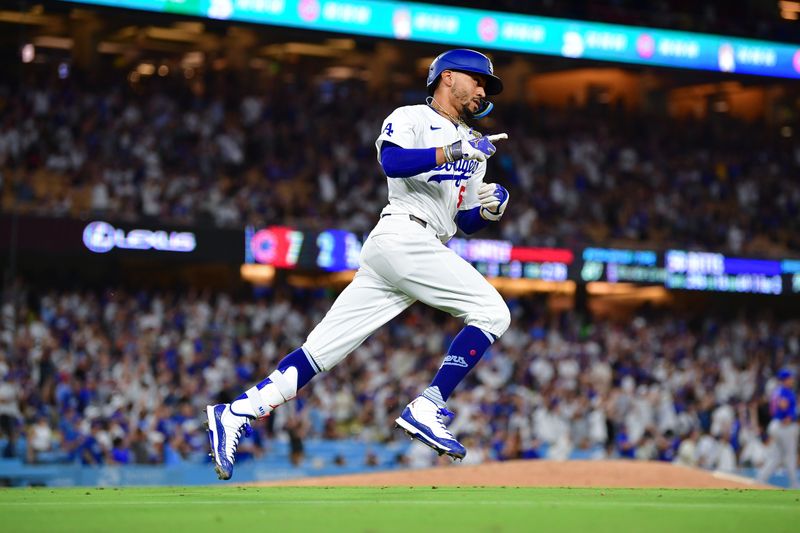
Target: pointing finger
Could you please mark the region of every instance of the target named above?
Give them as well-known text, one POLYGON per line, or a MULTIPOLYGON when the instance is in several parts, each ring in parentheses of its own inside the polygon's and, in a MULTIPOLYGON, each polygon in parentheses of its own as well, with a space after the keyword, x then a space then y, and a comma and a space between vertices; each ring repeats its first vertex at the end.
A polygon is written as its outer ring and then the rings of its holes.
POLYGON ((493 143, 499 140, 509 139, 507 133, 500 133, 498 134, 490 135, 486 137, 489 141, 493 143))

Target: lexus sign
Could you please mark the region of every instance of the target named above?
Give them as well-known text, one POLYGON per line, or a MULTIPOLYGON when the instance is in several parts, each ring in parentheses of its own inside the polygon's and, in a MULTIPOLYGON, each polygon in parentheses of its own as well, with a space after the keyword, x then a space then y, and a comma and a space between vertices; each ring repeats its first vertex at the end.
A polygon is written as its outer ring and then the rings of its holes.
POLYGON ((196 238, 193 232, 170 232, 162 230, 132 229, 128 231, 115 227, 109 223, 102 221, 92 221, 83 230, 83 242, 87 249, 95 253, 106 253, 116 248, 130 250, 155 250, 167 252, 193 252, 196 247, 196 238))

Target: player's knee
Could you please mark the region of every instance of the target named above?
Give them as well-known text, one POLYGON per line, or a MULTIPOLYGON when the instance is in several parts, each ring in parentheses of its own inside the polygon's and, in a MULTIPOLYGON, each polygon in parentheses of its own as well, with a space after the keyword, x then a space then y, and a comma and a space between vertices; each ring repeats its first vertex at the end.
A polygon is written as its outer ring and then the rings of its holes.
POLYGON ((500 337, 507 330, 510 325, 511 319, 509 308, 499 295, 496 299, 484 305, 478 310, 468 315, 466 321, 466 325, 472 325, 490 333, 496 337, 500 337))
POLYGON ((494 334, 499 337, 510 327, 511 319, 511 314, 509 309, 506 303, 501 300, 500 304, 496 306, 496 321, 498 330, 494 334))

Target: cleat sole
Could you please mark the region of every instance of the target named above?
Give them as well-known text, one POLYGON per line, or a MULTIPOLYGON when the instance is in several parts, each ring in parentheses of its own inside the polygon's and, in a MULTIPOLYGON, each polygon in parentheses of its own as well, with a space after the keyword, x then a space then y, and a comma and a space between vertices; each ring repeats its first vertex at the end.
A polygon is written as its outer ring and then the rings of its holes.
POLYGON ((419 432, 412 426, 400 418, 395 420, 395 427, 403 430, 412 440, 416 440, 424 444, 437 452, 439 456, 446 455, 450 457, 455 461, 457 459, 463 461, 463 456, 451 452, 447 449, 442 447, 437 443, 428 440, 423 434, 419 432))

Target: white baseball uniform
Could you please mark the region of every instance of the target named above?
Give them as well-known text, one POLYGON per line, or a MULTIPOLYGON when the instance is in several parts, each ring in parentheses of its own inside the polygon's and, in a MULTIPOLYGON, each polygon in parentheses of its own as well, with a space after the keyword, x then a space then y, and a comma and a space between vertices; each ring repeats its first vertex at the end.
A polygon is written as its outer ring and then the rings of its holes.
MULTIPOLYGON (((486 163, 471 160, 442 164, 427 172, 405 178, 388 178, 389 204, 383 209, 379 221, 364 244, 360 257, 360 267, 352 281, 339 296, 327 314, 311 333, 303 347, 323 370, 329 370, 341 361, 377 329, 418 300, 464 320, 466 325, 471 325, 497 337, 503 334, 510 324, 510 314, 507 306, 495 288, 467 262, 444 245, 458 229, 454 220, 458 210, 469 210, 479 205, 477 194, 486 170, 486 163)), ((457 126, 427 105, 413 105, 398 108, 386 118, 376 144, 379 162, 382 143, 387 141, 406 149, 440 147, 475 137, 472 130, 462 125, 457 126)))

